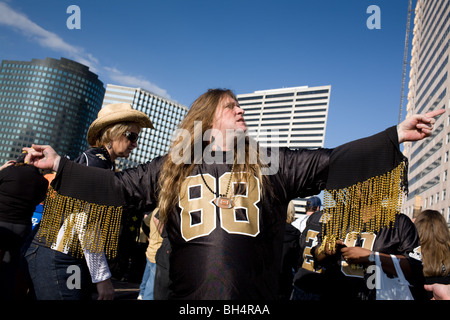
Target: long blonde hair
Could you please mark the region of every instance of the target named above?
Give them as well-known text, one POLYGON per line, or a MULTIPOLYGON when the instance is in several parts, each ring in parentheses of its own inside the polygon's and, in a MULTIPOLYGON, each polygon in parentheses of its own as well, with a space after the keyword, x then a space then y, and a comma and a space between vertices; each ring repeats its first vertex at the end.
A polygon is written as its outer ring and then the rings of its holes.
MULTIPOLYGON (((202 142, 202 150, 204 149, 203 140, 203 136, 206 131, 212 128, 214 116, 218 106, 222 99, 227 95, 237 101, 236 97, 232 91, 225 89, 210 89, 196 99, 185 118, 180 124, 178 129, 187 131, 189 139, 175 139, 161 169, 161 174, 159 178, 159 206, 160 210, 159 214, 162 222, 166 222, 170 212, 176 204, 180 193, 181 186, 186 177, 190 174, 196 164, 201 163, 201 159, 194 159, 200 155, 194 153, 194 147, 195 143, 202 142), (188 150, 189 154, 182 154, 183 158, 190 161, 177 161, 174 159, 171 151, 175 149, 180 150, 188 150), (199 124, 201 124, 201 131, 197 129, 199 124)), ((236 163, 234 171, 238 181, 246 182, 252 174, 260 180, 262 191, 263 181, 267 179, 261 175, 261 166, 265 165, 260 159, 258 150, 251 150, 253 144, 249 143, 247 135, 245 138, 245 163, 236 163), (256 164, 251 164, 249 160, 249 155, 255 152, 257 153, 257 159, 256 164)), ((236 160, 237 154, 237 147, 238 143, 235 143, 234 155, 236 160)))
POLYGON ((447 276, 450 272, 450 233, 444 218, 437 210, 424 210, 416 217, 415 224, 419 234, 423 263, 423 272, 426 277, 447 276))

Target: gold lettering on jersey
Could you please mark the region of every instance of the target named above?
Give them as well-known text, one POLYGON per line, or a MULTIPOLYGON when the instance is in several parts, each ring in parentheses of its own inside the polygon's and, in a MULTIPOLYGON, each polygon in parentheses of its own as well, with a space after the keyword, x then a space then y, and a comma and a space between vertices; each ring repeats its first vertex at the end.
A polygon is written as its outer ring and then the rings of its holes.
POLYGON ((305 248, 303 252, 303 259, 302 268, 308 270, 312 272, 321 273, 323 269, 319 268, 317 270, 314 266, 314 259, 311 252, 314 241, 317 241, 317 237, 319 233, 320 232, 310 229, 307 231, 306 238, 306 242, 309 242, 309 246, 305 246, 305 248))
MULTIPOLYGON (((364 269, 358 265, 354 265, 348 264, 345 260, 341 259, 341 271, 347 276, 364 278, 364 269)), ((373 247, 376 238, 376 234, 364 232, 360 234, 361 239, 361 243, 362 243, 361 247, 372 251, 373 247)), ((355 247, 357 239, 357 234, 354 232, 352 232, 347 234, 344 242, 347 247, 355 247)))
MULTIPOLYGON (((215 197, 204 185, 203 178, 199 175, 195 176, 190 176, 186 178, 181 187, 181 190, 179 202, 179 206, 181 209, 181 222, 180 227, 183 238, 187 241, 210 234, 216 227, 215 208, 214 204, 212 202, 215 197), (201 186, 201 197, 190 199, 189 188, 195 186, 201 186), (201 218, 199 223, 192 223, 192 215, 195 213, 200 213, 201 218)), ((206 174, 204 178, 207 184, 215 187, 215 178, 210 175, 206 174)))
MULTIPOLYGON (((247 184, 243 184, 247 189, 241 194, 234 195, 232 199, 225 197, 220 197, 216 199, 214 194, 208 190, 200 175, 187 177, 182 185, 179 199, 180 215, 181 218, 180 229, 182 237, 187 241, 200 237, 209 235, 216 227, 216 221, 220 221, 220 227, 229 233, 236 234, 240 234, 254 237, 260 233, 260 221, 258 204, 260 200, 260 185, 259 181, 256 177, 252 176, 247 184), (189 188, 201 186, 201 196, 196 198, 190 198, 189 188), (236 218, 239 211, 245 213, 245 220, 240 220, 236 218), (202 217, 194 224, 191 217, 195 214, 202 217)), ((218 178, 219 186, 219 194, 225 192, 230 177, 230 173, 226 173, 218 178)), ((216 178, 208 174, 203 174, 203 177, 209 186, 214 186, 214 192, 216 187, 216 178)))
MULTIPOLYGON (((228 233, 239 234, 255 237, 260 232, 259 213, 259 209, 257 206, 260 200, 260 187, 259 180, 254 176, 250 176, 248 183, 239 185, 246 188, 246 189, 234 195, 234 206, 231 208, 220 208, 221 227, 227 231, 228 233), (239 210, 244 211, 246 215, 246 220, 237 220, 237 213, 239 210)), ((220 190, 226 190, 228 181, 231 173, 226 173, 219 178, 220 190)), ((233 184, 237 183, 233 180, 233 184)))

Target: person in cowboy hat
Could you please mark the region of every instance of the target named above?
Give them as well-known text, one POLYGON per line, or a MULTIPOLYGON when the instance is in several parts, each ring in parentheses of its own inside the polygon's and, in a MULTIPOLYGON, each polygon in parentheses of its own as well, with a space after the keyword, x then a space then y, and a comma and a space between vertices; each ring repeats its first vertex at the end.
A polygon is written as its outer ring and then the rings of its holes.
MULTIPOLYGON (((55 244, 49 248, 42 243, 46 239, 34 237, 33 242, 28 250, 26 255, 37 299, 53 300, 58 299, 91 299, 91 282, 96 284, 98 299, 110 300, 114 298, 114 288, 111 281, 111 274, 105 254, 100 254, 89 252, 83 243, 84 258, 76 257, 66 249, 68 229, 71 238, 75 233, 80 238, 85 236, 75 230, 80 219, 74 215, 69 214, 61 221, 55 221, 56 227, 60 230, 58 234, 61 244, 55 244), (78 266, 77 271, 80 275, 79 282, 74 281, 71 286, 67 285, 76 274, 75 272, 68 272, 68 266, 78 266), (53 274, 44 270, 56 270, 56 279, 53 274)), ((133 109, 131 105, 126 103, 107 104, 99 111, 98 116, 89 127, 87 134, 87 141, 91 147, 73 161, 87 166, 101 168, 114 171, 116 158, 123 157, 127 158, 133 149, 137 148, 137 141, 142 128, 154 128, 148 116, 143 112, 133 109)), ((104 221, 95 222, 102 228, 107 228, 104 221)), ((40 228, 45 228, 41 223, 40 228)))
POLYGON ((110 104, 105 106, 99 111, 97 119, 93 121, 87 133, 87 140, 91 148, 81 154, 75 161, 81 164, 115 170, 114 161, 119 157, 128 158, 132 150, 137 147, 137 142, 141 128, 153 128, 152 122, 146 114, 138 110, 134 110, 130 104, 124 103, 119 103, 115 104, 110 104))

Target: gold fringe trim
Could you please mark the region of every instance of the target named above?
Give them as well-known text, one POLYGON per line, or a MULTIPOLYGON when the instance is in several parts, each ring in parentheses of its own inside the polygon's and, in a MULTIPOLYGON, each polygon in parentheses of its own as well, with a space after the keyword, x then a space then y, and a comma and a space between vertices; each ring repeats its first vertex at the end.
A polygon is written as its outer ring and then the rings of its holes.
POLYGON ((37 235, 39 241, 45 240, 46 245, 61 252, 68 253, 75 257, 83 257, 85 249, 94 254, 105 253, 108 258, 114 258, 117 253, 117 249, 120 227, 122 211, 122 207, 101 205, 61 195, 50 186, 47 194, 42 217, 37 235))
POLYGON ((318 252, 322 252, 327 245, 329 250, 334 252, 336 240, 345 240, 347 233, 353 233, 356 238, 362 232, 377 233, 381 228, 393 226, 396 216, 400 212, 405 192, 403 186, 406 179, 407 169, 407 164, 403 161, 397 167, 383 175, 373 177, 363 182, 342 189, 324 190, 324 214, 327 220, 322 231, 322 244, 318 252))

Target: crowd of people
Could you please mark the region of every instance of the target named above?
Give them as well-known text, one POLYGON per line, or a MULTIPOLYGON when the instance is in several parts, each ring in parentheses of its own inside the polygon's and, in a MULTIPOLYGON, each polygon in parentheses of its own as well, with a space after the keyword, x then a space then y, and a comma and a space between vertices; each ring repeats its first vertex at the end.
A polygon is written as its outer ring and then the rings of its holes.
MULTIPOLYGON (((9 238, 3 222, 13 215, 29 218, 35 205, 43 200, 43 191, 47 193, 42 220, 25 241, 23 235, 14 250, 22 263, 14 266, 15 274, 21 273, 34 297, 39 300, 91 300, 93 285, 100 299, 110 300, 115 297, 110 264, 120 254, 125 224, 130 215, 139 216, 148 235, 146 262, 138 299, 271 299, 314 300, 340 297, 348 299, 377 299, 376 292, 367 285, 370 281, 369 267, 381 260, 382 271, 389 275, 400 276, 394 266, 398 260, 414 299, 426 299, 426 290, 431 290, 435 299, 445 298, 441 284, 448 283, 450 265, 448 228, 437 226, 443 222, 426 210, 418 217, 415 224, 395 208, 385 214, 380 204, 397 200, 401 191, 405 160, 399 149, 400 142, 421 140, 431 135, 436 119, 444 110, 409 117, 400 124, 369 137, 353 141, 333 149, 263 149, 248 136, 242 110, 232 90, 211 89, 197 98, 179 127, 181 134, 176 136, 169 152, 135 168, 117 171, 113 162, 119 157, 128 157, 137 144, 141 128, 154 128, 148 116, 126 104, 105 105, 88 130, 87 137, 91 147, 74 160, 61 156, 49 145, 33 145, 25 149, 24 167, 35 172, 39 169, 56 173, 51 184, 47 182, 30 186, 37 194, 20 213, 0 204, 1 273, 7 272, 6 257, 12 249, 3 239, 9 238), (343 215, 337 223, 338 214, 327 214, 320 211, 320 198, 310 198, 305 219, 293 221, 291 200, 298 197, 308 197, 330 188, 337 191, 346 188, 358 190, 347 200, 358 212, 358 217, 343 215), (379 204, 375 201, 365 204, 364 193, 375 191, 381 194, 379 204), (377 186, 375 176, 385 175, 393 191, 377 186), (345 226, 337 232, 336 225, 345 226)), ((1 290, 18 290, 17 284, 1 290)), ((0 180, 1 192, 5 180, 0 180)))
MULTIPOLYGON (((298 264, 292 267, 293 274, 291 300, 320 300, 335 299, 337 294, 343 295, 350 300, 364 300, 377 299, 377 289, 371 285, 370 279, 375 269, 368 268, 375 263, 375 254, 382 256, 382 271, 392 277, 399 277, 393 263, 393 255, 400 260, 401 271, 404 275, 408 283, 412 298, 416 300, 443 299, 447 300, 450 287, 450 233, 444 217, 437 210, 424 210, 412 220, 404 214, 397 215, 393 226, 382 228, 378 233, 367 233, 363 232, 355 237, 347 234, 344 241, 339 240, 338 245, 334 251, 328 250, 322 253, 318 252, 322 241, 321 236, 327 217, 320 208, 320 198, 312 197, 310 201, 318 205, 313 208, 314 212, 296 220, 306 221, 299 239, 301 256, 298 264)), ((399 296, 398 299, 407 299, 407 296, 399 296)))

